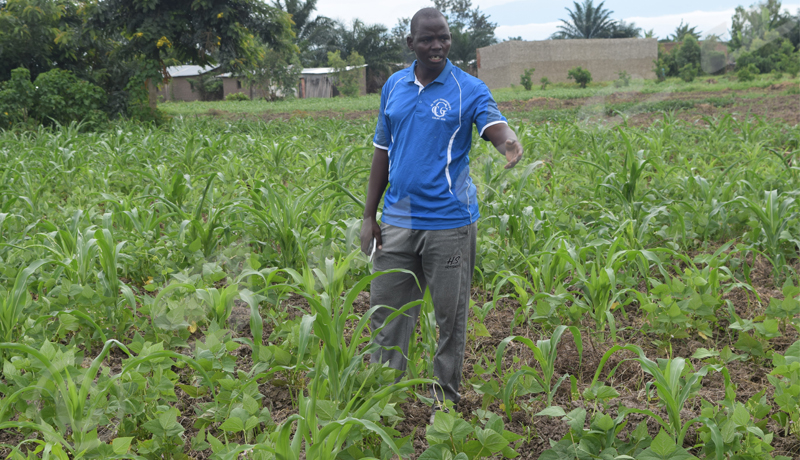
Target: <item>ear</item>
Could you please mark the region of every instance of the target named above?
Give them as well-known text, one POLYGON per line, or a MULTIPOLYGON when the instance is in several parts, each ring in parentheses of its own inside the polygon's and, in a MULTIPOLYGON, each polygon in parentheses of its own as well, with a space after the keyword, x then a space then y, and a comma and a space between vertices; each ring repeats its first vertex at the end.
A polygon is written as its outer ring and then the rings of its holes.
POLYGON ((414 51, 413 44, 413 37, 409 34, 406 38, 407 42, 407 47, 408 45, 409 50, 414 51))

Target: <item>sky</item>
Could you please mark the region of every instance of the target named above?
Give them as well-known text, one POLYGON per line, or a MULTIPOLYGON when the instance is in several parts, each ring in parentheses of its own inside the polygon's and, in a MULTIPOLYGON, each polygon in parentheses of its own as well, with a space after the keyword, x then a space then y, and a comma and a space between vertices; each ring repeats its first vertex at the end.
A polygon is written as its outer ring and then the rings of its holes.
MULTIPOLYGON (((653 29, 657 37, 664 38, 673 32, 682 20, 701 31, 703 36, 714 33, 726 39, 735 8, 739 5, 750 6, 755 0, 740 2, 728 0, 671 0, 663 1, 641 0, 605 0, 604 8, 613 11, 612 18, 634 23, 645 30, 653 29)), ((569 18, 565 7, 574 8, 572 0, 472 0, 473 7, 477 6, 498 24, 495 33, 499 40, 520 36, 526 40, 544 40, 556 31, 561 19, 569 18)), ((357 18, 369 24, 380 23, 391 29, 400 17, 410 17, 416 10, 433 4, 432 0, 407 0, 400 2, 393 0, 317 0, 317 14, 349 21, 357 18)), ((800 1, 782 2, 784 8, 794 13, 800 9, 800 1)), ((595 5, 601 3, 595 0, 595 5)))

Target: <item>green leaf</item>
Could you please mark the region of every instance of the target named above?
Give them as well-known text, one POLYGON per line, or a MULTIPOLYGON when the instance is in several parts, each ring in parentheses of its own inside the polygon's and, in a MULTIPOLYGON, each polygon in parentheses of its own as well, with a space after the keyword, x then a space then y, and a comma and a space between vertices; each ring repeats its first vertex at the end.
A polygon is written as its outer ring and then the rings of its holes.
POLYGON ((614 421, 609 415, 605 414, 598 414, 593 421, 592 426, 602 431, 608 431, 614 428, 614 421))
POLYGON ((672 438, 662 429, 654 439, 651 444, 650 448, 653 452, 666 458, 673 452, 674 452, 677 446, 672 438))
POLYGON ((491 337, 491 335, 488 330, 484 324, 479 322, 475 322, 473 325, 473 335, 476 337, 491 337))
POLYGON ((220 429, 225 431, 232 432, 239 432, 244 431, 245 427, 243 421, 237 417, 231 417, 224 422, 220 427, 220 429))
POLYGON ((447 447, 442 444, 437 444, 430 447, 418 457, 418 460, 453 460, 453 456, 447 447))
POLYGON ((440 433, 444 433, 451 434, 455 425, 455 421, 454 417, 447 413, 443 411, 437 411, 434 421, 433 428, 440 433))
POLYGON ((698 348, 695 352, 690 358, 697 359, 704 359, 710 357, 715 357, 720 355, 720 353, 714 350, 709 350, 705 348, 698 348))
POLYGON ((484 448, 488 449, 492 454, 500 451, 508 445, 508 441, 495 431, 486 429, 476 428, 475 430, 478 440, 484 448))
POLYGON ((564 409, 558 406, 550 406, 535 414, 535 416, 544 416, 559 417, 563 417, 567 415, 564 409))
POLYGON ((114 452, 118 455, 123 455, 127 453, 131 443, 133 437, 121 437, 113 439, 112 444, 112 448, 114 452))

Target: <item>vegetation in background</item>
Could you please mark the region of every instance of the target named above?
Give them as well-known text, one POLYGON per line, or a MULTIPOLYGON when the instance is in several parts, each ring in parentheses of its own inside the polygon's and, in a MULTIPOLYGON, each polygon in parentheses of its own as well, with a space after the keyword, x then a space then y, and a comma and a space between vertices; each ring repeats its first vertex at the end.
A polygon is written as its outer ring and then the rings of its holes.
POLYGON ((223 83, 221 79, 217 77, 216 73, 209 72, 197 76, 196 78, 188 79, 191 89, 199 94, 202 101, 222 100, 223 87, 223 83))
POLYGON ((529 69, 526 69, 520 77, 520 84, 523 86, 525 90, 530 91, 532 88, 532 80, 531 76, 535 71, 534 67, 529 69))
POLYGON ((548 85, 550 84, 550 80, 546 77, 542 77, 542 79, 540 79, 541 88, 542 90, 546 90, 548 85))
POLYGON ((585 88, 592 80, 591 73, 587 69, 583 69, 579 66, 568 71, 568 78, 575 81, 581 88, 585 88))
POLYGON ((227 95, 225 98, 226 101, 248 101, 251 99, 244 93, 239 92, 235 92, 227 95))
POLYGON ((339 51, 328 53, 328 65, 334 69, 333 73, 334 83, 338 91, 345 96, 350 97, 356 97, 360 95, 360 77, 364 63, 364 58, 356 52, 352 52, 348 57, 346 61, 340 57, 339 51), (349 71, 347 67, 353 67, 349 71))
POLYGON ((101 88, 86 81, 80 80, 67 70, 53 69, 39 74, 32 83, 30 79, 30 71, 21 67, 11 71, 11 79, 0 83, 0 127, 7 128, 16 123, 22 123, 51 125, 55 123, 67 125, 73 122, 86 122, 88 127, 108 119, 103 109, 106 103, 106 94, 101 88))
POLYGON ((568 20, 561 19, 562 24, 558 26, 558 31, 551 36, 552 39, 581 39, 604 38, 633 38, 641 36, 641 28, 636 27, 634 23, 629 24, 624 21, 616 21, 610 18, 613 12, 603 7, 605 2, 601 1, 596 7, 592 0, 585 0, 582 4, 573 1, 574 10, 567 9, 570 19, 568 20))
POLYGON ((292 51, 284 51, 276 50, 264 45, 254 64, 247 70, 239 75, 240 79, 246 81, 248 85, 256 90, 270 101, 294 96, 299 84, 300 75, 302 71, 299 55, 292 51))
POLYGON ((479 10, 478 6, 472 7, 472 0, 433 0, 434 7, 444 14, 448 22, 452 38, 450 51, 448 57, 454 64, 465 70, 473 66, 477 55, 475 50, 497 43, 495 33, 496 23, 490 21, 489 16, 479 10))
MULTIPOLYGON (((798 127, 754 116, 710 115, 701 123, 682 122, 674 111, 697 101, 686 99, 655 102, 646 110, 664 109, 651 126, 577 124, 573 111, 541 123, 508 117, 530 154, 511 172, 491 144, 476 141, 470 155, 473 179, 481 195, 467 371, 463 393, 475 403, 439 418, 415 440, 412 411, 424 411, 435 345, 435 315, 429 301, 422 301, 420 330, 409 349, 409 373, 395 385, 396 371, 365 362, 371 336, 365 290, 373 276, 367 257, 359 252, 358 233, 367 183, 374 119, 295 118, 289 123, 178 116, 168 129, 117 120, 94 132, 80 132, 74 125, 27 131, 0 130, 0 311, 3 453, 13 458, 318 458, 491 458, 546 449, 541 458, 571 458, 576 451, 588 458, 776 458, 792 452, 800 405, 797 397, 800 299, 797 243, 800 239, 800 176, 790 167, 797 158, 798 127), (542 426, 559 427, 560 438, 539 448, 542 426)), ((259 107, 343 111, 380 103, 376 94, 364 98, 267 102, 165 103, 166 107, 259 107)), ((773 84, 764 76, 748 86, 739 82, 676 84, 676 90, 741 89, 773 84)), ((613 91, 609 84, 582 89, 552 84, 546 96, 572 98, 613 91)), ((532 93, 518 89, 495 92, 499 101, 532 93)), ((644 81, 640 92, 663 90, 663 86, 644 81)))
POLYGON ((625 70, 618 72, 618 79, 614 81, 614 86, 618 88, 626 87, 630 85, 631 76, 625 70))

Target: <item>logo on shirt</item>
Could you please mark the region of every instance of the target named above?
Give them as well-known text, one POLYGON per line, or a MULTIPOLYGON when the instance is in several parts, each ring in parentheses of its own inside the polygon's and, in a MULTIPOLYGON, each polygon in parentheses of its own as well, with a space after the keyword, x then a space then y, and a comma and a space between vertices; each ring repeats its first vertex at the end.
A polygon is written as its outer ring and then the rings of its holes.
POLYGON ((443 120, 447 112, 451 110, 451 106, 449 102, 445 99, 439 98, 434 101, 431 105, 431 109, 434 116, 432 117, 435 119, 443 120))

